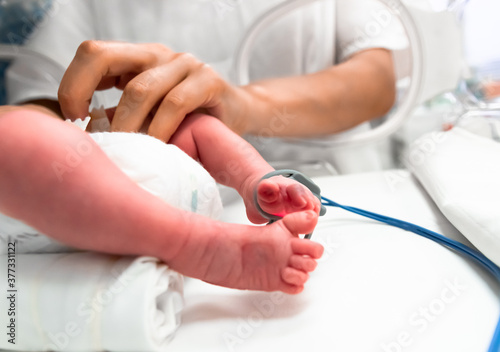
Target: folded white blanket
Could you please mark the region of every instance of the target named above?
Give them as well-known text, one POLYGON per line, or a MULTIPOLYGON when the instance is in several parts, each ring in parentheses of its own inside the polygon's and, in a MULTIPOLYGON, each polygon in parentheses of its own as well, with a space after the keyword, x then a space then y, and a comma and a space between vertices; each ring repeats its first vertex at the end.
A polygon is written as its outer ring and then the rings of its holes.
MULTIPOLYGON (((136 258, 105 255, 94 253, 79 252, 52 254, 24 254, 16 256, 15 292, 7 292, 7 297, 1 300, 0 324, 5 332, 0 340, 0 349, 28 351, 162 351, 173 336, 180 322, 180 313, 183 307, 183 296, 182 277, 153 258, 145 257, 136 258), (15 308, 15 314, 8 315, 10 306, 15 308)), ((0 282, 7 283, 7 270, 0 270, 0 282)), ((0 259, 3 264, 8 262, 4 254, 0 259)))
POLYGON ((500 144, 490 139, 473 134, 456 126, 452 131, 427 134, 419 139, 411 146, 407 161, 407 165, 422 184, 442 212, 453 225, 474 245, 491 260, 500 266, 500 144))

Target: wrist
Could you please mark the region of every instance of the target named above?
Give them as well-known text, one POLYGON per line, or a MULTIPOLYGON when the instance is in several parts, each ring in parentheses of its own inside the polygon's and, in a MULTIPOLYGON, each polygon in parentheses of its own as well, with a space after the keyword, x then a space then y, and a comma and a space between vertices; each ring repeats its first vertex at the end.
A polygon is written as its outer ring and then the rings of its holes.
POLYGON ((246 123, 245 128, 245 134, 249 134, 258 135, 262 133, 263 128, 267 128, 267 118, 272 108, 271 104, 269 100, 270 94, 266 88, 257 84, 250 84, 240 87, 244 95, 245 93, 248 106, 244 119, 246 123))

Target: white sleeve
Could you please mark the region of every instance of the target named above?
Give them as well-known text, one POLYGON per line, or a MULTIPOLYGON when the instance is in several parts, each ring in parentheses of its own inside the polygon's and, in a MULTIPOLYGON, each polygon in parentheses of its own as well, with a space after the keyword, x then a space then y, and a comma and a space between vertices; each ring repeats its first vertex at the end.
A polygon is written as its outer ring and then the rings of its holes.
POLYGON ((356 52, 371 48, 385 48, 391 50, 400 50, 405 49, 408 45, 407 37, 403 26, 399 18, 394 15, 391 11, 378 0, 337 0, 337 13, 336 17, 337 29, 336 54, 336 62, 343 62, 356 52))
POLYGON ((96 33, 92 13, 92 2, 77 0, 66 1, 56 0, 35 32, 22 49, 18 51, 19 55, 7 71, 6 79, 8 104, 12 104, 34 99, 46 98, 51 99, 57 99, 58 86, 66 68, 72 60, 79 45, 83 40, 96 38, 96 33))

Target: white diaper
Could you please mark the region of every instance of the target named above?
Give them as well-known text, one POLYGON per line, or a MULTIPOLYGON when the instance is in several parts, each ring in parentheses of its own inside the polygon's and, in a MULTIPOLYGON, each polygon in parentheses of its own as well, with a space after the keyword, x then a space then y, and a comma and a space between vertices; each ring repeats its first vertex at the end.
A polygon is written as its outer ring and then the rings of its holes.
POLYGON ((176 146, 164 143, 157 139, 147 135, 135 133, 102 132, 89 134, 113 162, 128 176, 144 189, 159 197, 176 208, 194 212, 212 218, 218 218, 222 212, 222 204, 215 181, 204 168, 176 146))

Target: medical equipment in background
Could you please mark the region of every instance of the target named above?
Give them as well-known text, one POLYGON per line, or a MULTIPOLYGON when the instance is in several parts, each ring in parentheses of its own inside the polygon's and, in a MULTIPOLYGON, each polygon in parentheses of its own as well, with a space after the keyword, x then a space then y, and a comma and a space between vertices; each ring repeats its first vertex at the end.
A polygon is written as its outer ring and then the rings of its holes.
MULTIPOLYGON (((419 2, 409 1, 379 0, 391 14, 400 20, 404 27, 409 43, 409 48, 401 56, 396 58, 402 60, 411 60, 407 73, 411 79, 400 100, 400 106, 390 113, 380 125, 368 131, 345 135, 339 135, 325 141, 293 140, 306 145, 317 145, 333 148, 337 147, 358 146, 379 141, 386 138, 398 130, 417 105, 443 92, 455 89, 462 76, 462 46, 461 33, 455 12, 451 11, 436 11, 415 6, 419 2)), ((285 2, 273 8, 259 18, 248 31, 239 49, 236 59, 237 83, 242 85, 250 83, 249 68, 251 54, 258 36, 269 26, 276 21, 301 7, 320 1, 329 0, 295 0, 285 2)))
MULTIPOLYGON (((448 18, 448 27, 454 23, 459 25, 461 34, 462 50, 457 55, 455 62, 451 62, 452 57, 445 52, 438 56, 429 51, 438 63, 443 58, 453 64, 452 70, 457 71, 462 63, 461 76, 455 87, 430 96, 418 106, 414 110, 398 131, 391 137, 396 164, 399 168, 405 166, 403 161, 412 143, 427 132, 439 130, 449 130, 455 126, 459 126, 472 132, 495 140, 500 141, 500 94, 498 90, 500 78, 500 52, 497 47, 491 44, 496 42, 495 31, 498 27, 495 15, 500 8, 499 4, 494 0, 444 0, 430 2, 427 9, 420 7, 419 11, 427 11, 431 9, 442 12, 451 12, 456 18, 448 18)), ((448 75, 447 71, 436 71, 435 77, 448 75)), ((450 48, 451 43, 444 41, 441 50, 450 48)), ((438 31, 439 27, 432 30, 438 31)))

